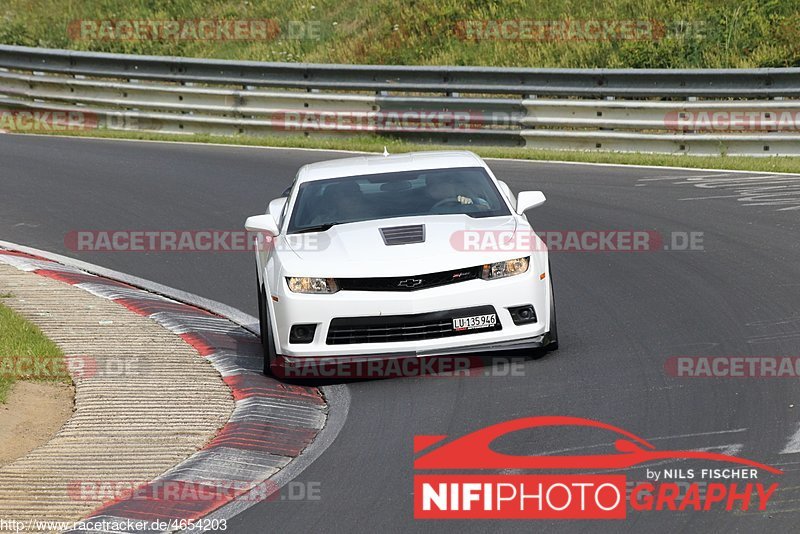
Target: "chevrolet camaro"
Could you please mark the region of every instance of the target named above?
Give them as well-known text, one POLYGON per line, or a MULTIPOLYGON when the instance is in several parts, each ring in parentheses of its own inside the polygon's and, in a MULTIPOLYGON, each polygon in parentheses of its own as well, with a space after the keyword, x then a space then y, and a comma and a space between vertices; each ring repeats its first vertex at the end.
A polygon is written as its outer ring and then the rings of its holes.
POLYGON ((524 212, 545 203, 542 191, 524 191, 515 196, 506 183, 497 179, 483 160, 471 152, 452 151, 354 157, 310 164, 302 167, 283 196, 270 202, 266 213, 249 217, 244 225, 255 239, 259 312, 265 371, 350 357, 377 358, 441 356, 515 349, 555 349, 558 343, 553 288, 546 246, 535 234, 524 212))

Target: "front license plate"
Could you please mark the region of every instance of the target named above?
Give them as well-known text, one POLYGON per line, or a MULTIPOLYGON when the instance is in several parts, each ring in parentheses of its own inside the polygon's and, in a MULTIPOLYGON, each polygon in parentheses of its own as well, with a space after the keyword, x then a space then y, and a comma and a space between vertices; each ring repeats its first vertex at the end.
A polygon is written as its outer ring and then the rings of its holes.
POLYGON ((459 331, 477 329, 491 328, 495 326, 497 319, 495 314, 488 314, 484 315, 480 315, 453 319, 453 329, 459 331))

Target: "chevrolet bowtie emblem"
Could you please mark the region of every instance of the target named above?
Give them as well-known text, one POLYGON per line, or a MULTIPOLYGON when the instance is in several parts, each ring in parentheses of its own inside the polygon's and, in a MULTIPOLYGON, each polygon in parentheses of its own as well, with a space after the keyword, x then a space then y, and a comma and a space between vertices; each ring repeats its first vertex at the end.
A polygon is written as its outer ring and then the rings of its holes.
POLYGON ((422 284, 423 280, 419 279, 410 278, 401 281, 397 284, 399 288, 400 287, 413 288, 418 286, 422 284))

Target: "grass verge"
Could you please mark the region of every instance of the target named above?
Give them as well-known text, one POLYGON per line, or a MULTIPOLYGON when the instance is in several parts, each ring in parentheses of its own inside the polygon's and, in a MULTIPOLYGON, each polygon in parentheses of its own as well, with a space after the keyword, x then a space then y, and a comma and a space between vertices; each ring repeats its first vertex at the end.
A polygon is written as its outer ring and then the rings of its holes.
POLYGON ((796 0, 571 0, 413 0, 278 0, 262 1, 216 0, 123 1, 115 0, 5 0, 0 3, 0 43, 113 52, 289 62, 450 65, 481 65, 534 67, 679 68, 776 67, 800 65, 800 16, 796 0), (238 21, 271 20, 269 32, 233 38, 195 35, 191 25, 183 25, 180 34, 148 30, 148 23, 191 21, 197 19, 238 21), (128 31, 133 21, 144 25, 136 32, 128 31))
MULTIPOLYGON (((89 131, 66 131, 57 135, 83 137, 202 143, 225 145, 239 145, 281 148, 300 148, 359 151, 381 153, 385 145, 391 154, 423 150, 468 149, 485 158, 508 158, 543 161, 561 161, 626 165, 640 165, 752 171, 770 173, 780 172, 789 173, 800 173, 800 157, 753 157, 666 155, 656 154, 538 150, 534 149, 423 144, 411 143, 400 140, 375 136, 363 136, 347 138, 290 136, 267 136, 263 137, 243 136, 230 137, 201 134, 166 134, 104 130, 89 131)), ((47 135, 32 133, 28 135, 47 135)))
MULTIPOLYGON (((0 304, 0 404, 5 403, 12 386, 16 380, 41 380, 72 383, 66 370, 63 353, 57 345, 43 335, 39 328, 3 304, 0 304)), ((0 298, 9 298, 5 292, 0 298)))

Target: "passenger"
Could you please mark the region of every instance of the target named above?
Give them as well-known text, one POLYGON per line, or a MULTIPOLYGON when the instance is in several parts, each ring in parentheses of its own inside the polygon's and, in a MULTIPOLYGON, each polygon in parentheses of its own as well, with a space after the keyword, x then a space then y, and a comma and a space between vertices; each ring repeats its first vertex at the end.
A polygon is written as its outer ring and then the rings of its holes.
POLYGON ((365 219, 367 206, 360 188, 356 182, 349 181, 347 182, 337 183, 326 186, 318 206, 319 210, 310 220, 310 225, 316 225, 334 222, 342 223, 365 219))

